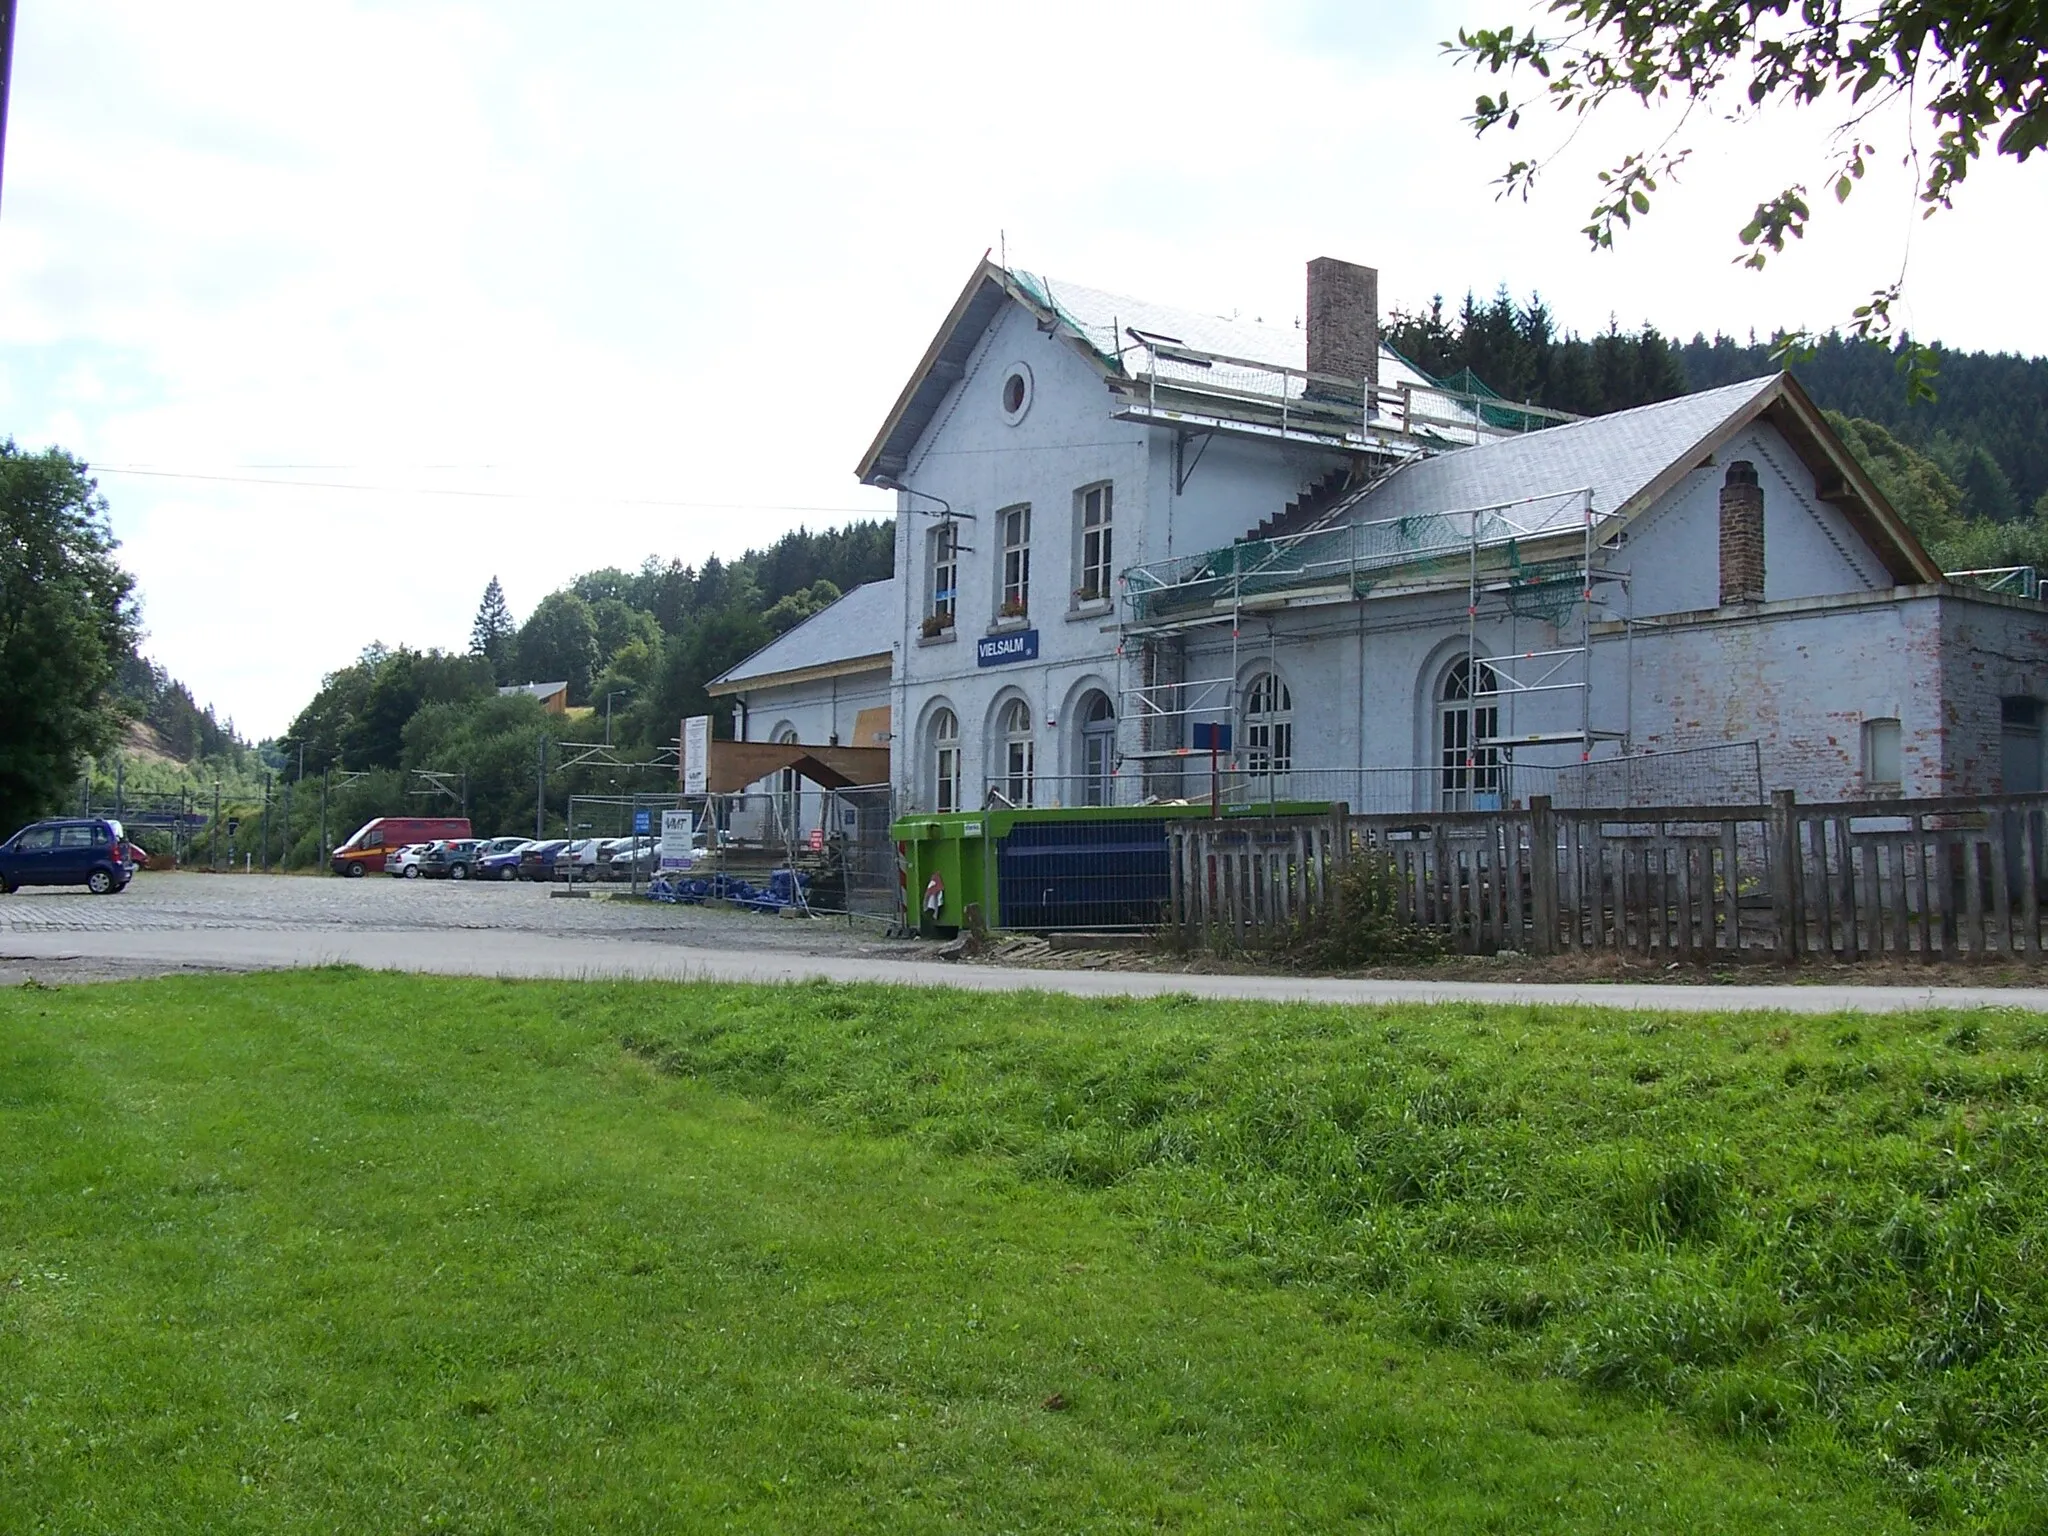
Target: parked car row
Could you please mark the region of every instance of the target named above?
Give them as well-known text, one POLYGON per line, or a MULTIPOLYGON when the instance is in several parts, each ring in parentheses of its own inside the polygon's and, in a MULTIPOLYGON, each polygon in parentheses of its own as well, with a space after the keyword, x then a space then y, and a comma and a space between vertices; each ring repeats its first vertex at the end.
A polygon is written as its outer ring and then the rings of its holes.
MULTIPOLYGON (((607 839, 568 839, 536 840, 508 837, 484 840, 446 839, 400 847, 387 853, 386 870, 395 877, 409 879, 431 878, 551 881, 622 881, 651 878, 658 865, 658 840, 644 836, 607 839)), ((704 840, 699 836, 695 855, 701 855, 704 840)))
MULTIPOLYGON (((530 880, 621 881, 650 879, 658 867, 659 839, 641 836, 606 839, 559 839, 530 843, 520 851, 517 877, 530 880)), ((703 843, 699 838, 692 854, 693 861, 702 855, 703 843)))

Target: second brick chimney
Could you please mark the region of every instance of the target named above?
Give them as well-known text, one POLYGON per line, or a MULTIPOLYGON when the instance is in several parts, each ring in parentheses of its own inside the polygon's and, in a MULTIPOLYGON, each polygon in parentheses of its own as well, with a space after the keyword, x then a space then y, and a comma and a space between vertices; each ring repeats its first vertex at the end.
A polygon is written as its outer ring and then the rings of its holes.
POLYGON ((1325 256, 1307 264, 1306 342, 1308 370, 1377 387, 1379 345, 1376 269, 1325 256))
POLYGON ((1763 602, 1765 568, 1763 495, 1754 463, 1738 459, 1729 464, 1719 498, 1719 525, 1720 605, 1763 602))

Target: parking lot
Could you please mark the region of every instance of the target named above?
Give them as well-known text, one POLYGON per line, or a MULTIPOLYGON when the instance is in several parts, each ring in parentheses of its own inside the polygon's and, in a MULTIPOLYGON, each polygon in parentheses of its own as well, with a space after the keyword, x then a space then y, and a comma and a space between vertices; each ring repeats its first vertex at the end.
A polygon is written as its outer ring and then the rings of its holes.
POLYGON ((624 885, 599 886, 577 899, 557 895, 565 887, 522 882, 400 880, 380 875, 351 880, 322 876, 278 876, 143 872, 120 894, 97 898, 77 888, 26 888, 0 899, 0 952, 7 936, 76 933, 272 932, 313 934, 475 932, 619 939, 724 950, 736 947, 801 955, 915 955, 923 946, 888 940, 881 922, 838 918, 790 919, 727 910, 662 904, 632 897, 624 885))
POLYGON ((1094 996, 1190 992, 1207 998, 1369 1004, 1417 1002, 1558 1003, 1685 1011, 1743 1006, 1804 1012, 1990 1006, 2048 1011, 2048 988, 1971 984, 1874 986, 1772 982, 1732 988, 1644 983, 1495 982, 1079 969, 1048 970, 944 963, 930 943, 888 939, 877 922, 792 918, 636 901, 614 887, 580 900, 557 897, 536 884, 143 873, 124 894, 102 897, 67 889, 25 890, 0 898, 0 985, 53 984, 205 971, 267 969, 338 963, 425 973, 539 978, 879 982, 994 990, 1035 989, 1094 996))

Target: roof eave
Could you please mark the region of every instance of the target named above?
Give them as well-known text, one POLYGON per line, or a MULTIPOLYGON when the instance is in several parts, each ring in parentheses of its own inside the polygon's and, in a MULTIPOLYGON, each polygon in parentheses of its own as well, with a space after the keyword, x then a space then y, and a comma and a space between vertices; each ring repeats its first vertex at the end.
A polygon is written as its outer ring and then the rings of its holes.
POLYGON ((1650 508, 1755 421, 1765 417, 1785 435, 1810 469, 1818 469, 1815 458, 1835 473, 1833 481, 1816 474, 1821 497, 1843 511, 1899 583, 1921 583, 1941 580, 1939 567, 1834 432, 1801 385, 1788 373, 1780 373, 1614 510, 1601 512, 1602 524, 1624 523, 1650 508))
POLYGON ((884 651, 811 666, 737 677, 723 676, 706 685, 706 694, 716 697, 729 696, 760 689, 787 686, 880 670, 887 671, 893 663, 893 651, 884 651))
MULTIPOLYGON (((855 471, 861 483, 886 487, 904 469, 904 464, 888 462, 888 447, 907 419, 926 384, 941 372, 945 351, 974 309, 986 286, 992 285, 1009 297, 1019 297, 1005 271, 984 254, 926 349, 855 471)), ((944 387, 949 388, 954 379, 941 380, 944 387)))
POLYGON ((1945 579, 1939 565, 1835 432, 1806 391, 1790 374, 1783 374, 1774 422, 1794 443, 1795 448, 1817 450, 1839 476, 1835 481, 1821 485, 1820 496, 1842 510, 1881 556, 1894 579, 1903 584, 1922 584, 1945 579))
MULTIPOLYGON (((892 454, 891 447, 912 417, 921 394, 935 381, 938 385, 928 415, 935 415, 946 393, 965 371, 964 363, 948 363, 946 355, 962 328, 969 324, 984 292, 992 286, 1001 296, 1021 305, 1050 330, 1064 333, 1106 378, 1118 373, 1114 359, 1105 358, 1056 306, 1049 308, 1006 270, 984 254, 855 469, 861 483, 890 489, 905 470, 915 436, 892 454)), ((995 309, 975 327, 976 338, 993 320, 995 309)))

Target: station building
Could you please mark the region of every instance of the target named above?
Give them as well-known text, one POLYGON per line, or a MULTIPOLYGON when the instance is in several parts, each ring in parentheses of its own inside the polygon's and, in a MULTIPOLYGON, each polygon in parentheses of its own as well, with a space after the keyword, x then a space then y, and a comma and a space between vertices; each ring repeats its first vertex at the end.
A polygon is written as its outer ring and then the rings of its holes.
POLYGON ((737 699, 743 741, 839 744, 851 732, 886 742, 897 811, 1124 803, 1204 797, 1341 800, 1364 812, 1487 807, 1546 793, 1563 803, 1706 804, 1788 786, 1806 800, 2040 789, 2048 614, 2025 582, 2012 593, 1945 576, 1789 374, 1782 374, 1580 420, 1427 378, 1380 341, 1374 270, 1329 258, 1310 262, 1300 322, 1202 315, 980 262, 856 467, 860 480, 897 493, 896 570, 785 635, 712 685, 737 699))

